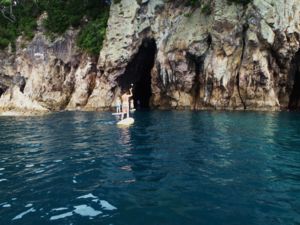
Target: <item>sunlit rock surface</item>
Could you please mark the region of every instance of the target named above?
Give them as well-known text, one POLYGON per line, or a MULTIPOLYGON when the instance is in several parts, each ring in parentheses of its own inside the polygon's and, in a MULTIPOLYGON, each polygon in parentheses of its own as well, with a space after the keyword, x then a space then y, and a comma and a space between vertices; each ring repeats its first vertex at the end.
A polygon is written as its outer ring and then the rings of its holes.
POLYGON ((75 40, 78 31, 70 29, 61 37, 53 41, 47 39, 40 27, 33 40, 24 47, 22 40, 18 40, 16 53, 0 52, 0 108, 5 110, 10 100, 12 109, 16 107, 31 107, 18 104, 14 97, 6 97, 19 86, 12 82, 7 82, 7 76, 12 77, 17 76, 24 77, 26 84, 22 93, 24 100, 34 102, 34 107, 50 110, 101 110, 110 108, 122 89, 128 89, 132 82, 135 86, 135 100, 143 99, 142 92, 137 89, 145 89, 147 84, 142 81, 150 78, 148 84, 151 88, 150 106, 160 108, 222 109, 237 110, 264 110, 299 109, 300 105, 300 59, 299 45, 300 29, 300 0, 255 0, 247 6, 228 4, 225 0, 203 1, 202 6, 197 8, 187 5, 185 1, 173 1, 151 0, 145 1, 124 0, 111 6, 106 39, 98 59, 90 57, 76 48, 75 40), (211 12, 203 10, 209 3, 211 12), (151 67, 150 72, 142 66, 151 67), (4 75, 6 82, 2 82, 4 75))

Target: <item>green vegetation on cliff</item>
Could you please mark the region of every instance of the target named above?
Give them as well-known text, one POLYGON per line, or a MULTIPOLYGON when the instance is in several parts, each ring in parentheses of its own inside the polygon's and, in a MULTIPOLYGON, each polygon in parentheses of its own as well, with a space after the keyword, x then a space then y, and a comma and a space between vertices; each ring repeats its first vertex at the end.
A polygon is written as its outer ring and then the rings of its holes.
POLYGON ((82 26, 82 28, 77 39, 77 44, 82 50, 86 51, 91 54, 96 55, 101 51, 103 41, 105 37, 107 22, 109 14, 109 7, 104 0, 53 0, 43 4, 44 10, 48 13, 48 18, 44 22, 45 27, 51 37, 56 34, 62 34, 71 26, 76 28, 77 27, 82 26))
POLYGON ((77 44, 81 49, 85 50, 89 53, 95 55, 99 54, 100 50, 101 50, 103 41, 104 41, 106 30, 108 16, 109 14, 107 9, 106 11, 102 13, 100 17, 90 22, 81 30, 77 39, 77 44))
POLYGON ((104 1, 98 0, 53 0, 49 1, 43 0, 39 2, 41 3, 48 16, 45 22, 45 26, 47 30, 53 33, 60 34, 64 33, 69 26, 78 27, 82 22, 83 17, 85 21, 92 21, 97 20, 100 16, 101 18, 103 13, 107 14, 106 13, 108 7, 104 1))
POLYGON ((22 35, 29 40, 33 37, 35 30, 37 26, 36 22, 39 15, 43 12, 47 12, 48 17, 44 22, 44 26, 49 36, 52 37, 63 34, 70 26, 76 28, 80 26, 83 27, 79 35, 77 43, 79 47, 88 52, 94 54, 98 54, 103 44, 108 16, 109 7, 105 0, 20 0, 16 1, 8 0, 0 0, 0 8, 2 15, 0 15, 0 50, 6 47, 11 43, 14 48, 15 39, 19 36, 22 35))

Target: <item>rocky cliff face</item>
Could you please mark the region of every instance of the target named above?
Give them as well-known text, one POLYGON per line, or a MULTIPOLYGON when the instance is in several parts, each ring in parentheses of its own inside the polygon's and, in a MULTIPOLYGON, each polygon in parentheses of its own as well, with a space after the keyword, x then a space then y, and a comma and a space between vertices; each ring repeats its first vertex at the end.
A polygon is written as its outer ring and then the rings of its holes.
POLYGON ((2 52, 0 56, 0 96, 0 106, 1 110, 16 109, 45 110, 78 109, 86 110, 107 109, 113 105, 115 99, 123 89, 128 89, 132 82, 134 86, 134 100, 141 105, 162 108, 170 108, 260 110, 296 109, 300 107, 300 53, 299 49, 300 33, 300 0, 255 0, 247 6, 228 4, 225 0, 203 1, 202 7, 190 7, 183 1, 142 0, 138 2, 134 0, 123 0, 119 3, 111 6, 106 39, 98 61, 80 52, 75 45, 76 30, 70 30, 62 37, 52 42, 46 39, 41 28, 26 48, 22 48, 22 40, 18 40, 17 53, 2 52), (26 99, 26 104, 20 104, 21 99, 26 99), (19 83, 12 79, 18 75, 19 83), (27 84, 20 85, 20 79, 27 84))
POLYGON ((9 49, 1 53, 0 58, 0 111, 17 111, 42 112, 66 109, 75 109, 86 105, 89 96, 93 89, 95 81, 97 60, 90 57, 77 49, 75 42, 78 31, 69 29, 63 36, 51 41, 45 35, 41 23, 43 18, 41 18, 38 30, 30 44, 20 37, 17 41, 16 46, 16 52, 11 52, 9 49))

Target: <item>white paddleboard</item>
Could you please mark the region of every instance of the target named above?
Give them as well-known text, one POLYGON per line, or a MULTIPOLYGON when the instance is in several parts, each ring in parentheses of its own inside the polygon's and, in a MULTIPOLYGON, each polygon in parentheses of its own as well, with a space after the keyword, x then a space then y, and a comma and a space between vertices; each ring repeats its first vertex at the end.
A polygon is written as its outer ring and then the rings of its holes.
POLYGON ((131 109, 130 112, 135 112, 137 110, 135 109, 131 109))
POLYGON ((134 123, 134 119, 130 117, 127 118, 122 120, 117 123, 117 125, 126 125, 124 126, 129 125, 130 125, 134 123))
POLYGON ((119 116, 117 115, 122 115, 122 112, 118 113, 112 113, 112 115, 119 116))

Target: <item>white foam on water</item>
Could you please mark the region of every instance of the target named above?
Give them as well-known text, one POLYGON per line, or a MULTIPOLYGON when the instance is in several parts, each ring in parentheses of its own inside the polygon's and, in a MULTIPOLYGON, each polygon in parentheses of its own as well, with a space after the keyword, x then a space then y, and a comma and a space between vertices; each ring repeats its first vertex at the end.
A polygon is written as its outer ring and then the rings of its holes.
POLYGON ((34 164, 29 164, 25 165, 26 168, 30 168, 34 166, 34 164))
POLYGON ((38 174, 38 173, 42 173, 46 170, 41 169, 40 170, 36 170, 35 173, 38 174))
POLYGON ((50 220, 56 220, 61 219, 72 216, 73 214, 73 212, 69 212, 65 213, 58 215, 50 217, 50 220))
POLYGON ((73 181, 72 181, 75 185, 77 182, 77 180, 76 182, 75 177, 73 177, 73 181))
POLYGON ((90 193, 82 196, 77 197, 77 199, 81 199, 92 198, 96 199, 98 198, 91 193, 90 193))
POLYGON ((0 206, 7 204, 7 202, 2 202, 4 203, 0 203, 0 206))
POLYGON ((134 179, 128 179, 130 180, 125 180, 124 183, 133 183, 137 181, 134 179))
POLYGON ((0 176, 4 174, 2 173, 0 173, 0 176))
POLYGON ((14 201, 18 199, 17 198, 13 198, 10 200, 14 201))
POLYGON ((98 202, 99 200, 98 199, 94 199, 94 200, 91 201, 93 202, 98 202))
POLYGON ((33 207, 31 206, 34 205, 30 203, 26 205, 25 208, 33 207))
POLYGON ((127 166, 122 166, 121 169, 124 170, 128 171, 132 171, 132 169, 130 165, 125 165, 127 166))
POLYGON ((55 208, 50 211, 61 211, 69 209, 65 207, 58 207, 60 208, 55 208))
POLYGON ((5 168, 0 168, 0 172, 1 171, 5 170, 5 168))
POLYGON ((7 181, 7 179, 0 179, 0 182, 7 181))
POLYGON ((35 212, 36 210, 34 208, 30 208, 30 209, 26 211, 21 213, 13 218, 12 220, 16 220, 20 219, 25 215, 31 212, 35 212))
POLYGON ((108 202, 105 200, 100 200, 100 204, 103 209, 106 210, 117 210, 117 208, 116 207, 112 205, 108 202))
POLYGON ((6 208, 12 207, 11 206, 11 204, 6 204, 1 207, 6 208))
POLYGON ((75 208, 74 212, 77 214, 81 215, 82 216, 87 216, 94 217, 100 214, 102 214, 102 212, 100 211, 98 211, 89 206, 85 205, 81 205, 77 206, 74 206, 75 208))
POLYGON ((57 162, 62 162, 62 160, 55 160, 52 162, 59 163, 57 162))

